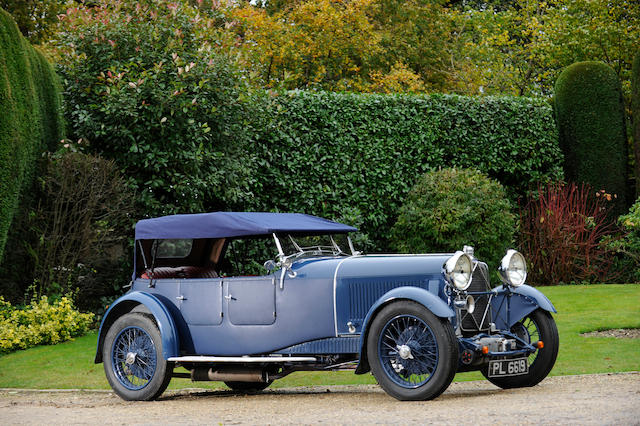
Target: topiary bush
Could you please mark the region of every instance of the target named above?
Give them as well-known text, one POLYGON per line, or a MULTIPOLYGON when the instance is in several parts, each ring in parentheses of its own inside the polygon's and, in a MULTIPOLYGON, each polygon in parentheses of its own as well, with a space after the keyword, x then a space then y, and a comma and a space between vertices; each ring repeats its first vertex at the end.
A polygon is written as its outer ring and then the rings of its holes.
POLYGON ((640 197, 640 51, 639 49, 634 58, 631 79, 631 110, 632 126, 633 144, 635 163, 635 171, 636 197, 640 197))
POLYGON ((57 77, 53 69, 40 52, 31 47, 20 33, 15 23, 9 14, 0 8, 0 259, 2 257, 7 235, 20 201, 23 191, 27 190, 35 174, 36 160, 43 151, 54 148, 63 136, 63 126, 60 107, 60 90, 57 77))
POLYGON ((580 62, 567 67, 559 76, 555 86, 555 112, 559 130, 560 144, 565 156, 564 168, 567 181, 584 182, 597 190, 603 189, 616 197, 612 214, 619 215, 627 210, 627 144, 623 102, 620 82, 614 70, 604 63, 598 62, 580 62))
POLYGON ((414 186, 400 210, 398 218, 391 231, 392 245, 398 251, 408 253, 443 252, 452 252, 462 249, 465 244, 474 246, 477 257, 489 264, 490 270, 494 270, 507 249, 513 246, 514 236, 516 229, 516 217, 512 212, 512 205, 506 196, 504 188, 499 183, 480 172, 472 169, 444 169, 424 174, 414 186))
POLYGON ((22 309, 14 307, 0 296, 0 353, 4 353, 40 345, 56 344, 85 334, 93 323, 94 313, 81 313, 75 309, 71 300, 65 297, 51 303, 47 297, 43 297, 38 300, 34 300, 22 309))

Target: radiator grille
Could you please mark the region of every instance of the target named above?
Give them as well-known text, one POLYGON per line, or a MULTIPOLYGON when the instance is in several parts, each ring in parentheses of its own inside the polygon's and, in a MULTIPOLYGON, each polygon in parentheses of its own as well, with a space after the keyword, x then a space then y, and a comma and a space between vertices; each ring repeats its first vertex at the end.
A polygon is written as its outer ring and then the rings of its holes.
POLYGON ((428 281, 423 277, 404 277, 403 276, 391 278, 369 278, 345 279, 344 282, 349 285, 350 317, 351 321, 362 324, 366 315, 371 307, 379 298, 392 289, 405 286, 418 287, 428 289, 428 281))
MULTIPOLYGON (((474 295, 475 303, 475 309, 471 315, 464 309, 460 310, 461 319, 460 323, 462 331, 470 331, 474 332, 481 331, 487 331, 490 327, 491 314, 489 311, 490 308, 488 295, 474 295)), ((487 265, 479 261, 472 277, 472 281, 467 291, 470 292, 482 292, 490 290, 490 285, 487 265)))

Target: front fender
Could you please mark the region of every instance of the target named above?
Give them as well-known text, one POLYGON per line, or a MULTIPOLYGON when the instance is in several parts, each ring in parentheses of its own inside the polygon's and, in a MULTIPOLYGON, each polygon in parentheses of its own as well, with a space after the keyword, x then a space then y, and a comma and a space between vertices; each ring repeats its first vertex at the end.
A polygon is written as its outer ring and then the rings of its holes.
POLYGON ((554 306, 544 294, 538 290, 528 285, 523 285, 516 288, 500 286, 493 289, 495 294, 492 300, 492 307, 494 323, 498 329, 508 329, 521 319, 536 309, 540 308, 553 313, 557 312, 554 306))
POLYGON ((426 290, 418 287, 398 287, 386 293, 375 302, 369 310, 363 322, 362 330, 359 343, 360 356, 358 365, 355 372, 357 374, 363 374, 369 371, 369 366, 366 353, 366 344, 370 323, 377 313, 385 306, 393 301, 402 300, 409 300, 414 301, 422 305, 428 309, 435 315, 441 318, 450 318, 454 316, 454 312, 441 298, 426 290))
POLYGON ((135 291, 126 294, 115 301, 110 307, 105 314, 100 327, 97 346, 97 350, 94 362, 98 363, 102 362, 102 349, 105 337, 111 325, 121 316, 129 312, 141 304, 153 315, 158 326, 162 341, 163 353, 163 358, 166 359, 179 355, 179 338, 175 322, 169 311, 163 302, 157 296, 145 292, 135 291))

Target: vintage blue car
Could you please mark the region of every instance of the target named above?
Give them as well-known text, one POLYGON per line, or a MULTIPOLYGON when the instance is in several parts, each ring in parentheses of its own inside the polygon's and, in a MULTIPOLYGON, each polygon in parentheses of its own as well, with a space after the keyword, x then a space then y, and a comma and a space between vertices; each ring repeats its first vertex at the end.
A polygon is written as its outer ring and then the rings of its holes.
POLYGON ((518 251, 508 250, 499 268, 502 284, 491 288, 487 265, 474 257, 472 246, 452 254, 363 255, 355 250, 348 233, 358 231, 353 227, 305 214, 217 212, 168 216, 138 221, 135 232, 134 272, 130 290, 110 306, 101 323, 95 363, 103 362, 106 376, 115 393, 126 400, 151 400, 162 394, 172 377, 189 377, 193 380, 222 381, 238 392, 260 391, 276 380, 296 371, 354 370, 356 375, 371 372, 386 393, 400 400, 425 400, 437 397, 448 387, 456 372, 479 370, 489 381, 503 388, 533 386, 546 377, 555 363, 560 339, 551 313, 557 310, 541 292, 526 285, 526 261, 518 251), (262 266, 249 258, 265 252, 266 242, 274 249, 262 266), (191 372, 173 372, 178 365, 191 372))

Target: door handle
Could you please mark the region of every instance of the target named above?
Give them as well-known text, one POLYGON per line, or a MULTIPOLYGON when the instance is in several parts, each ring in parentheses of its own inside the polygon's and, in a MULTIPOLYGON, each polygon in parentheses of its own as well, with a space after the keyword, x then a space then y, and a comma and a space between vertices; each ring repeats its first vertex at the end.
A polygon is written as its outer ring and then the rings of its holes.
POLYGON ((230 300, 237 300, 236 298, 231 295, 225 295, 225 297, 224 295, 225 299, 230 300))
POLYGON ((182 295, 179 296, 175 298, 181 301, 187 300, 187 298, 186 298, 182 295))

